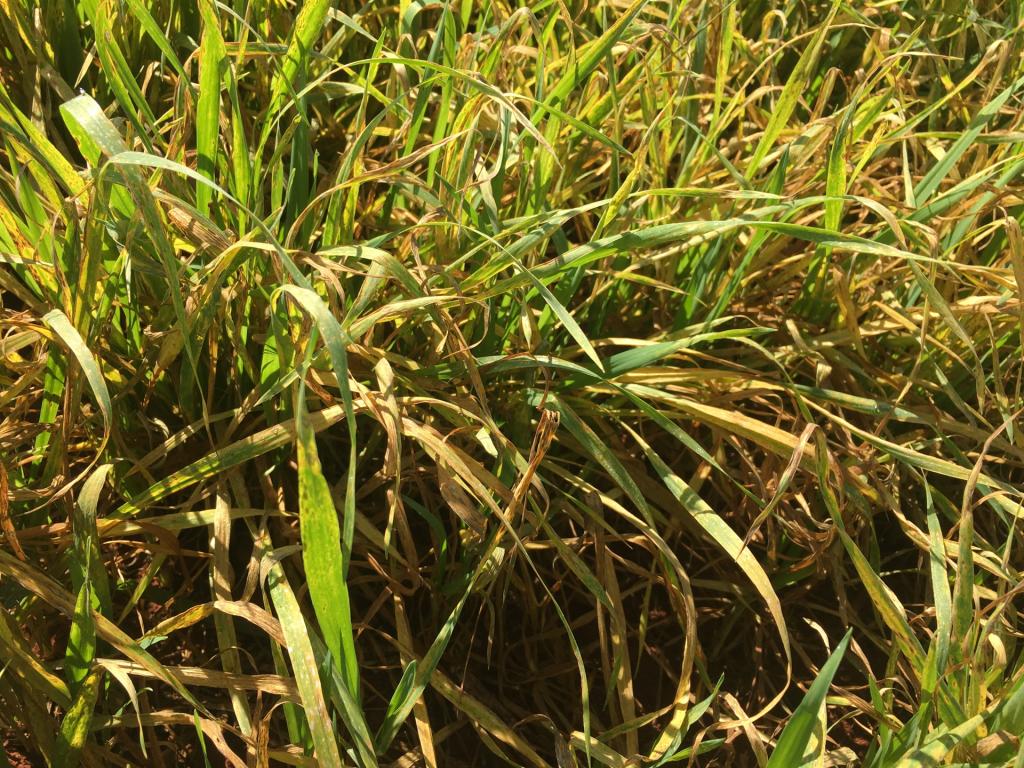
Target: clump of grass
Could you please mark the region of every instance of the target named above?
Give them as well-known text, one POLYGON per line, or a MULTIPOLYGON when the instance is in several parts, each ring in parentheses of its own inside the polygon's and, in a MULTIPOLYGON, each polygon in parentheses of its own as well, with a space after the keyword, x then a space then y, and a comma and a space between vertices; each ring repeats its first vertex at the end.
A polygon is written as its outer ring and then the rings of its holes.
POLYGON ((399 3, 11 0, 1 6, 0 91, 0 525, 0 718, 11 765, 511 765, 1024 766, 1024 673, 1020 639, 1022 291, 1024 280, 1021 17, 1015 4, 826 3, 399 3))

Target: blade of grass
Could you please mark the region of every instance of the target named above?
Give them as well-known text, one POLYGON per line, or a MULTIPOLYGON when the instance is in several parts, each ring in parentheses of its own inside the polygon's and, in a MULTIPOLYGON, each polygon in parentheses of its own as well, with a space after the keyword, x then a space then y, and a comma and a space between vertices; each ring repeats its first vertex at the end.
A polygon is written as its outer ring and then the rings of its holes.
POLYGON ((767 768, 788 768, 818 763, 816 759, 805 762, 809 747, 814 740, 824 746, 824 730, 823 726, 826 697, 833 678, 846 651, 853 629, 847 631, 843 638, 821 669, 781 734, 769 759, 767 768))

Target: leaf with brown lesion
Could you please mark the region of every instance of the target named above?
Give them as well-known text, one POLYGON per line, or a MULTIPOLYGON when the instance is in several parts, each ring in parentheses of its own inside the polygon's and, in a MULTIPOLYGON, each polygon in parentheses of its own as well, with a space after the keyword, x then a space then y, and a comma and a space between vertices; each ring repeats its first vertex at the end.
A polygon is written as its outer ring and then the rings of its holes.
POLYGON ((5 538, 16 556, 22 561, 27 561, 26 555, 19 541, 16 530, 10 515, 9 481, 7 469, 3 462, 0 462, 0 527, 3 531, 5 538))

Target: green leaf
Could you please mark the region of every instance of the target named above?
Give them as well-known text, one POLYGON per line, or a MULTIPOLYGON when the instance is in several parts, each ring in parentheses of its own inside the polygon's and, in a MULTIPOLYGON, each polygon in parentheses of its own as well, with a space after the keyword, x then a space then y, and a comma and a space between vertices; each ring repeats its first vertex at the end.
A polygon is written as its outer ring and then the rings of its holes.
POLYGON ((13 123, 23 134, 23 138, 18 138, 25 143, 26 148, 37 154, 50 169, 52 173, 72 195, 79 195, 85 187, 85 183, 72 165, 47 138, 45 134, 24 115, 11 98, 3 83, 0 81, 0 116, 4 121, 4 132, 13 140, 18 134, 11 129, 13 123))
POLYGON ((108 84, 116 99, 122 115, 131 122, 140 139, 147 149, 151 148, 149 131, 157 122, 118 41, 125 36, 115 33, 115 21, 109 14, 115 8, 113 3, 103 2, 82 3, 83 10, 94 28, 96 41, 95 48, 108 84))
POLYGON ((71 577, 72 585, 77 593, 88 580, 91 584, 93 607, 109 617, 111 611, 111 603, 109 583, 99 548, 100 538, 96 522, 99 497, 106 480, 112 468, 112 464, 103 464, 95 469, 82 485, 72 517, 72 529, 74 545, 72 552, 71 577))
POLYGON ((279 563, 275 563, 269 571, 267 578, 268 588, 281 625, 301 701, 311 733, 318 762, 323 768, 342 768, 343 764, 336 741, 322 686, 317 662, 310 639, 309 631, 299 605, 279 563))
POLYGON ((92 610, 91 584, 87 581, 80 589, 77 597, 65 658, 65 667, 68 686, 73 695, 78 693, 92 666, 96 648, 96 631, 92 610))
POLYGON ((829 657, 788 722, 777 742, 766 768, 795 768, 808 764, 804 758, 814 738, 824 747, 824 710, 826 697, 836 671, 846 651, 853 629, 847 631, 844 637, 829 657))
POLYGON ((764 131, 747 165, 746 172, 748 179, 752 179, 757 173, 762 162, 787 124, 800 99, 804 97, 815 67, 822 46, 841 4, 840 0, 834 0, 828 15, 823 21, 816 25, 814 35, 795 66, 774 107, 764 131))
MULTIPOLYGON (((332 544, 342 580, 346 575, 353 542, 355 520, 356 426, 349 379, 346 346, 350 339, 321 298, 309 288, 287 285, 280 288, 279 292, 289 295, 311 316, 324 339, 340 389, 349 441, 348 463, 341 532, 341 547, 337 549, 337 536, 332 544)), ((341 620, 331 624, 340 628, 341 634, 337 639, 345 653, 337 655, 338 663, 343 665, 345 679, 353 696, 358 698, 358 664, 355 654, 350 621, 341 620)), ((336 576, 325 576, 323 599, 325 604, 336 599, 329 591, 337 586, 336 576)), ((316 492, 315 474, 307 474, 307 491, 316 492)), ((306 442, 305 449, 312 447, 312 453, 306 453, 311 468, 315 457, 315 443, 306 442)), ((327 567, 326 553, 317 554, 317 567, 327 567)), ((304 442, 298 426, 302 416, 297 415, 296 425, 300 448, 304 442)), ((335 648, 330 638, 325 638, 334 653, 335 648)), ((333 505, 328 492, 327 499, 333 514, 333 505)), ((319 473, 319 464, 317 460, 315 473, 319 473)), ((326 489, 326 483, 320 474, 320 479, 326 489)))
POLYGON ((377 750, 382 753, 387 750, 429 683, 453 634, 458 620, 476 581, 486 569, 488 558, 481 558, 473 575, 463 594, 420 663, 413 660, 407 666, 400 681, 389 702, 388 709, 374 740, 377 750))
POLYGON ((749 548, 745 547, 741 539, 717 513, 684 481, 673 472, 665 462, 638 433, 627 425, 622 425, 638 444, 665 485, 686 511, 716 545, 722 549, 739 567, 766 604, 778 632, 788 664, 791 654, 789 637, 780 599, 772 586, 770 578, 749 548))
POLYGON ((331 0, 305 0, 294 22, 284 60, 273 78, 271 99, 267 115, 265 119, 259 145, 261 149, 269 136, 279 112, 285 107, 287 95, 299 89, 307 76, 306 70, 311 57, 313 45, 323 32, 328 12, 331 6, 331 0))
POLYGON ((968 127, 934 165, 914 189, 915 202, 920 207, 925 204, 956 165, 962 156, 975 142, 985 127, 1000 111, 1009 98, 1015 94, 1024 84, 1024 77, 1020 77, 1002 91, 991 101, 981 108, 968 127))
POLYGON ((606 58, 615 44, 622 38, 629 26, 647 4, 648 0, 635 0, 632 4, 607 28, 599 38, 581 47, 578 53, 578 60, 567 64, 561 61, 563 74, 544 100, 545 105, 558 106, 590 76, 601 61, 606 58))
POLYGON ((927 506, 927 524, 929 539, 929 550, 930 572, 932 587, 932 598, 935 608, 936 624, 922 685, 924 689, 932 691, 945 672, 950 649, 952 622, 952 598, 946 564, 945 543, 929 485, 923 481, 927 506))
POLYGON ((391 739, 408 716, 422 690, 416 683, 418 664, 417 660, 413 659, 406 665, 401 678, 389 701, 381 727, 375 740, 375 746, 379 752, 385 751, 390 744, 391 739))
POLYGON ((126 4, 136 18, 143 29, 184 82, 191 86, 191 82, 167 37, 142 0, 126 0, 126 4))
MULTIPOLYGON (((215 0, 200 0, 199 5, 203 28, 199 56, 199 91, 196 120, 197 171, 212 180, 216 179, 220 109, 221 70, 226 56, 225 44, 221 35, 215 0)), ((208 215, 212 193, 211 187, 204 184, 196 184, 196 207, 203 216, 208 215)))
POLYGON ((112 405, 106 383, 99 366, 84 340, 68 318, 61 310, 55 308, 42 317, 43 322, 50 327, 76 358, 86 377, 103 417, 104 431, 104 444, 109 437, 112 421, 112 405))

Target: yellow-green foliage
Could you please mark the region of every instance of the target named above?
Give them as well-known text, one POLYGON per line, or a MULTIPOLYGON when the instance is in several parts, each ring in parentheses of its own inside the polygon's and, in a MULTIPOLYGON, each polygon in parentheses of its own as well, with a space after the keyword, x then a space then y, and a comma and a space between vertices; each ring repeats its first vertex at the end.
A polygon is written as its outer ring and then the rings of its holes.
POLYGON ((1024 766, 1024 673, 1020 622, 1022 437, 1024 65, 1020 3, 609 0, 340 2, 329 0, 8 0, 0 3, 0 734, 10 765, 582 766, 1024 766))

